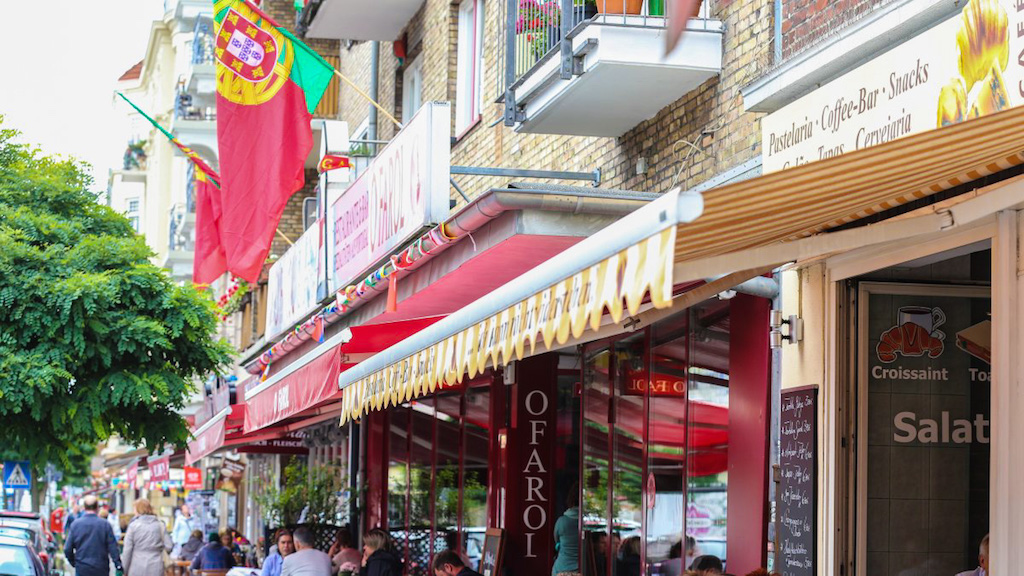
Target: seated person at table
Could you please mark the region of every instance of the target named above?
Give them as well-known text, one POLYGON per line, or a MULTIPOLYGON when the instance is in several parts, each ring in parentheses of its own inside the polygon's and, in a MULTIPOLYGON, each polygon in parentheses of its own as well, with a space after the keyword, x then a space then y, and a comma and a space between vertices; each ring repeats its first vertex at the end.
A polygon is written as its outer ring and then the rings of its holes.
POLYGON ((293 533, 293 539, 296 551, 283 559, 282 566, 282 576, 331 576, 332 570, 331 557, 327 554, 314 548, 314 538, 312 532, 307 527, 299 527, 293 533))
POLYGON ((290 531, 286 529, 280 529, 276 534, 276 544, 275 549, 267 558, 264 563, 261 576, 281 576, 283 562, 283 558, 294 552, 294 548, 292 535, 290 531))
POLYGON ((193 530, 188 541, 180 547, 179 558, 184 561, 192 561, 201 549, 203 546, 202 532, 199 530, 193 530))
POLYGON ((466 566, 459 554, 455 551, 449 549, 436 554, 432 563, 433 572, 435 576, 481 576, 479 573, 466 566))
POLYGON ((227 570, 235 566, 234 559, 229 549, 225 548, 221 542, 221 537, 216 533, 210 533, 208 539, 209 543, 198 552, 191 565, 192 570, 227 570))

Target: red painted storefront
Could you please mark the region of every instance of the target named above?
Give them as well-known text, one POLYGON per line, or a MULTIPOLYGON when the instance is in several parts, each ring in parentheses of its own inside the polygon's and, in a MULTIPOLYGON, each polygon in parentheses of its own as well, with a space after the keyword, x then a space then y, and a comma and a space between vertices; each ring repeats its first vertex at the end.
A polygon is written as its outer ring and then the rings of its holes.
POLYGON ((730 300, 709 299, 645 328, 600 341, 526 358, 512 368, 486 374, 398 407, 366 415, 360 424, 365 440, 362 463, 366 494, 362 526, 386 528, 394 537, 408 574, 426 576, 431 553, 455 545, 476 563, 486 527, 505 529, 505 566, 509 574, 550 574, 557 552, 552 530, 572 493, 581 503, 575 534, 581 540, 579 570, 586 575, 680 574, 687 564, 686 535, 695 538, 698 554, 712 554, 724 559, 729 573, 743 573, 765 565, 767 545, 770 360, 767 321, 770 301, 741 294, 730 300))

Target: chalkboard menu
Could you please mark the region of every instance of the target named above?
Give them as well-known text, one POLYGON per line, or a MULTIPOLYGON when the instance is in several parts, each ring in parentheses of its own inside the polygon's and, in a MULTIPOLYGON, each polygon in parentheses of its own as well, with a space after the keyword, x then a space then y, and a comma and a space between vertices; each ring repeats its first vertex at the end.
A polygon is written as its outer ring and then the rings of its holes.
POLYGON ((478 572, 483 576, 500 576, 502 558, 503 554, 503 544, 504 534, 503 530, 496 528, 488 528, 486 531, 482 555, 478 572))
POLYGON ((777 487, 777 511, 779 530, 780 562, 776 569, 782 576, 812 576, 816 574, 815 542, 816 534, 816 478, 817 462, 816 443, 817 387, 812 386, 785 390, 781 394, 781 423, 779 471, 780 481, 777 487))

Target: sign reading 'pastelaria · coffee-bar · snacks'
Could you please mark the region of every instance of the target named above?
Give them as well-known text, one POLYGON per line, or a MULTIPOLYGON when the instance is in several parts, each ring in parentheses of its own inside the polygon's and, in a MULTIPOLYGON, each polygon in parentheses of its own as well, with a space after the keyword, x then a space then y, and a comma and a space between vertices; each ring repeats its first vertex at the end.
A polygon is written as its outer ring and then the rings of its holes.
POLYGON ((955 16, 929 29, 762 119, 763 169, 767 173, 869 147, 912 134, 990 114, 1024 103, 1024 59, 1017 58, 1024 50, 1024 37, 1017 33, 1024 25, 1024 11, 1019 11, 1017 0, 969 0, 955 16))

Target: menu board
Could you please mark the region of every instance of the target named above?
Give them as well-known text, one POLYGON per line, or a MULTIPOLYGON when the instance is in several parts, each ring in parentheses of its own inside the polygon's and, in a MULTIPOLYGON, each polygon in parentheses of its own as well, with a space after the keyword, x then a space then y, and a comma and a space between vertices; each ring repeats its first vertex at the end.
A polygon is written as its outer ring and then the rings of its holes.
POLYGON ((483 576, 500 576, 504 537, 503 530, 496 528, 488 528, 486 531, 483 550, 478 572, 483 576))
POLYGON ((779 520, 779 540, 781 563, 776 568, 782 576, 813 576, 816 572, 815 544, 816 532, 816 473, 817 465, 816 440, 817 386, 811 386, 781 391, 780 480, 777 490, 777 513, 779 520))

